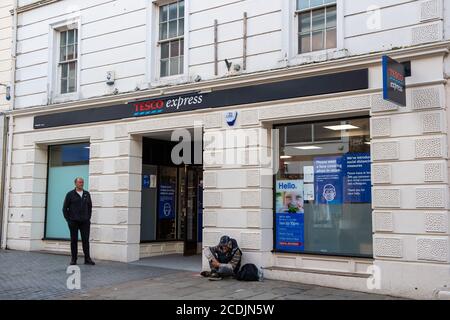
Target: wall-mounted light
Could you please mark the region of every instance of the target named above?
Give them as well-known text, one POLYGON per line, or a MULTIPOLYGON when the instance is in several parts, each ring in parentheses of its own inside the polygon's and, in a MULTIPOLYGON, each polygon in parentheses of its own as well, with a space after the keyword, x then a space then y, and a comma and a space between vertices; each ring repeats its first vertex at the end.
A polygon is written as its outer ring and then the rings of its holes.
POLYGON ((8 85, 0 83, 0 87, 1 86, 5 87, 6 91, 5 96, 6 100, 9 101, 11 100, 11 87, 8 85))

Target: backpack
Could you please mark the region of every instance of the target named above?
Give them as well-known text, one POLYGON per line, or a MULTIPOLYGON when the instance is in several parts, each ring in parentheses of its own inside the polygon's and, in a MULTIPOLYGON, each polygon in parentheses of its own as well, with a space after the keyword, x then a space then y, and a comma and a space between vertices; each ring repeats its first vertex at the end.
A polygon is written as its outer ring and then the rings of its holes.
POLYGON ((245 264, 240 270, 237 275, 237 280, 242 281, 259 281, 259 271, 255 264, 245 264))

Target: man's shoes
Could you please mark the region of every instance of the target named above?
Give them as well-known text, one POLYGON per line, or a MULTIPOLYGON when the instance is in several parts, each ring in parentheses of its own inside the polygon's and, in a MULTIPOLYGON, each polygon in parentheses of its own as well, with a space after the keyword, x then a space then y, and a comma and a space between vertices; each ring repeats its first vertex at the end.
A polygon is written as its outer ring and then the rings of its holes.
POLYGON ((90 259, 85 259, 85 260, 84 264, 87 265, 95 265, 95 263, 90 259))
POLYGON ((209 271, 203 271, 199 274, 202 276, 208 278, 211 276, 211 272, 209 271))
POLYGON ((223 279, 218 273, 214 272, 212 273, 211 274, 208 279, 211 281, 219 281, 223 279))
POLYGON ((77 264, 77 260, 76 259, 72 259, 70 263, 70 265, 76 265, 77 264))

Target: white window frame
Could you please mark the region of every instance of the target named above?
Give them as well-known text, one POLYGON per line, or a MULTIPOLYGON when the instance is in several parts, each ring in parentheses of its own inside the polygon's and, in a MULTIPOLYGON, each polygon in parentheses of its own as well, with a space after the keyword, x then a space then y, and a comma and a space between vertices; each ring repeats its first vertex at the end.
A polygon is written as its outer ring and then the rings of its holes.
POLYGON ((176 2, 175 0, 149 0, 148 9, 148 21, 147 36, 148 50, 147 59, 148 79, 147 81, 151 87, 179 84, 188 82, 189 80, 188 72, 189 68, 189 31, 189 5, 190 1, 186 0, 185 1, 184 32, 184 49, 183 72, 177 75, 162 77, 160 75, 160 70, 161 48, 159 44, 159 11, 160 6, 176 2))
POLYGON ((311 62, 316 62, 336 58, 341 56, 345 56, 344 37, 344 0, 336 0, 336 48, 325 49, 321 50, 304 53, 298 53, 298 18, 296 0, 283 1, 283 53, 286 65, 296 65, 311 62))
POLYGON ((75 100, 79 100, 81 96, 80 92, 81 76, 81 21, 80 17, 72 17, 61 21, 54 22, 49 25, 49 41, 48 86, 48 97, 49 103, 61 103, 75 100), (60 59, 60 32, 69 30, 70 29, 77 29, 77 37, 78 49, 76 75, 76 92, 61 94, 61 77, 59 65, 60 59))

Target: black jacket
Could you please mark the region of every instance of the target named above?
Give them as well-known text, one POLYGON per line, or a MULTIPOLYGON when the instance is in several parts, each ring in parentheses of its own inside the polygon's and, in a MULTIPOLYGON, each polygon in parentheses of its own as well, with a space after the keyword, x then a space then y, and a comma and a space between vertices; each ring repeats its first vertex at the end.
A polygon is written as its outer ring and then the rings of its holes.
POLYGON ((63 208, 63 215, 66 220, 81 221, 86 221, 91 219, 92 211, 92 204, 91 197, 89 192, 84 190, 82 197, 77 193, 75 189, 69 192, 68 192, 65 198, 63 208))

